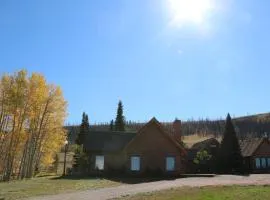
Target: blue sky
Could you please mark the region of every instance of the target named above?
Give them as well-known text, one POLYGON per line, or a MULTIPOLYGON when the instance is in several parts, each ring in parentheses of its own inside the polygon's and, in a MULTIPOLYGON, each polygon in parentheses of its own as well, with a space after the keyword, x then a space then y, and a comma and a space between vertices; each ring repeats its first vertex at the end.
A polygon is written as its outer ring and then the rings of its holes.
MULTIPOLYGON (((108 122, 115 117, 118 100, 122 99, 124 106, 124 113, 127 120, 142 121, 148 120, 153 116, 162 121, 170 121, 177 117, 183 120, 191 118, 207 117, 212 119, 224 117, 228 111, 235 116, 265 112, 269 112, 270 96, 268 89, 269 85, 270 63, 270 15, 269 11, 270 1, 242 0, 211 0, 211 7, 206 10, 200 20, 194 20, 195 16, 179 16, 175 22, 172 9, 167 0, 84 0, 75 1, 71 0, 16 0, 0 0, 0 73, 11 72, 24 68, 31 72, 39 72, 44 74, 49 82, 62 86, 68 105, 69 116, 66 122, 75 123, 80 123, 82 111, 88 112, 90 123, 99 122, 108 122)), ((194 11, 193 7, 189 5, 189 10, 194 11)))

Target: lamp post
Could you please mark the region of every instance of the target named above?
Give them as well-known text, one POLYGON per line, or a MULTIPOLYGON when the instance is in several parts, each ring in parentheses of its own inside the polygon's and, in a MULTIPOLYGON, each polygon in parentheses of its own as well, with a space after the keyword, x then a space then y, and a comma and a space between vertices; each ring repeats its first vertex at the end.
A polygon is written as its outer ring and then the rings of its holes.
POLYGON ((67 149, 68 145, 68 140, 65 140, 64 145, 65 145, 64 154, 64 163, 63 172, 63 176, 67 175, 66 174, 66 157, 67 151, 68 147, 67 149))

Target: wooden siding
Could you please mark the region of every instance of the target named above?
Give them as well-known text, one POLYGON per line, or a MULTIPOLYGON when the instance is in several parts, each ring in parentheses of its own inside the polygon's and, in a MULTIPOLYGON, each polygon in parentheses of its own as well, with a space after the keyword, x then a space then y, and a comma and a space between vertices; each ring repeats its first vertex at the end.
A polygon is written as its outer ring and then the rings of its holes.
POLYGON ((127 160, 126 165, 127 169, 130 169, 130 157, 136 155, 141 157, 141 168, 140 172, 143 172, 147 170, 161 170, 166 173, 166 157, 171 156, 175 157, 175 169, 174 173, 182 173, 184 170, 184 164, 182 158, 183 158, 181 150, 165 135, 164 131, 159 125, 154 122, 150 122, 147 126, 142 129, 139 133, 131 142, 126 149, 127 160))

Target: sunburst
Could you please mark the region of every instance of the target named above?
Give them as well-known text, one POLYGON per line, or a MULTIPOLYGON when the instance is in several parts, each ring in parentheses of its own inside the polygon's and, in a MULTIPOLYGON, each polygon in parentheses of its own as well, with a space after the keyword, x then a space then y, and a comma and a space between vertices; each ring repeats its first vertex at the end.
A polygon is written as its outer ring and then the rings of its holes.
POLYGON ((177 26, 181 26, 186 23, 192 23, 199 24, 199 25, 204 23, 207 17, 207 15, 214 7, 214 5, 213 0, 168 0, 168 5, 171 18, 171 22, 170 20, 171 25, 177 26))

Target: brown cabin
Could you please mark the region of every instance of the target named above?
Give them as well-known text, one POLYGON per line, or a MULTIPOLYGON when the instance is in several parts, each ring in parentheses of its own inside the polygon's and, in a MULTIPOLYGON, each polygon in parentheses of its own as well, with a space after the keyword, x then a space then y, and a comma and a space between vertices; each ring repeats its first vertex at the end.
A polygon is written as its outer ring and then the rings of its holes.
POLYGON ((270 172, 270 143, 269 138, 266 137, 262 138, 255 138, 243 140, 240 140, 239 142, 242 154, 244 158, 244 162, 245 168, 247 172, 262 173, 270 172))
POLYGON ((133 174, 141 174, 147 172, 158 172, 164 174, 179 174, 184 172, 185 168, 185 158, 186 152, 181 143, 181 121, 176 119, 173 133, 168 132, 154 117, 137 132, 97 132, 92 131, 88 134, 84 143, 84 148, 90 157, 91 163, 89 173, 116 172, 125 172, 133 174))

